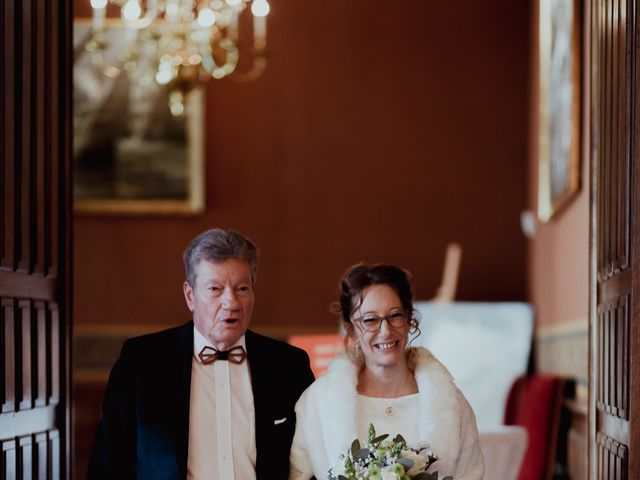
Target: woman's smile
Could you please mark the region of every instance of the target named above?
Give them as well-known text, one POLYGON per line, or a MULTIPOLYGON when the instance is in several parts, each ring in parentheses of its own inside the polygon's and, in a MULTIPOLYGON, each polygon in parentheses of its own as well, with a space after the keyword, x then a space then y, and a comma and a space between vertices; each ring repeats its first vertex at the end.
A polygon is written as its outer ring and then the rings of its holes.
POLYGON ((392 342, 378 343, 374 344, 374 348, 379 349, 377 350, 388 351, 393 350, 397 348, 399 344, 399 340, 392 342))

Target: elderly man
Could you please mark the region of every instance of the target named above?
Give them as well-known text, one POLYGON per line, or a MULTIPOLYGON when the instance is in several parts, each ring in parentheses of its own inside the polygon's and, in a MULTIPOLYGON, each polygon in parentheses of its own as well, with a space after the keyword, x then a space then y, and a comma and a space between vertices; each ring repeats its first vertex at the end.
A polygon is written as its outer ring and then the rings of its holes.
POLYGON ((294 405, 302 392, 314 380, 307 354, 301 350, 247 330, 252 315, 257 267, 257 250, 253 243, 236 232, 213 228, 196 237, 186 249, 183 256, 186 278, 183 287, 186 303, 193 315, 193 321, 179 327, 128 340, 112 370, 104 399, 103 410, 87 479, 286 479, 289 471, 289 452, 295 427, 294 405))

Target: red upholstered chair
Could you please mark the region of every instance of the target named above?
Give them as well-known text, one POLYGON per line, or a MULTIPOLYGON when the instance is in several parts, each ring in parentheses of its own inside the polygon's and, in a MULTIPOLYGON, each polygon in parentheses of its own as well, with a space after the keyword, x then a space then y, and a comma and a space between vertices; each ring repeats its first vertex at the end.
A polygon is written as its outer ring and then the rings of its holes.
POLYGON ((509 393, 506 404, 504 423, 508 425, 520 425, 526 428, 528 433, 528 444, 519 474, 519 480, 547 480, 552 478, 556 454, 561 410, 565 386, 564 379, 549 375, 536 374, 531 376, 518 378, 514 383, 509 393))

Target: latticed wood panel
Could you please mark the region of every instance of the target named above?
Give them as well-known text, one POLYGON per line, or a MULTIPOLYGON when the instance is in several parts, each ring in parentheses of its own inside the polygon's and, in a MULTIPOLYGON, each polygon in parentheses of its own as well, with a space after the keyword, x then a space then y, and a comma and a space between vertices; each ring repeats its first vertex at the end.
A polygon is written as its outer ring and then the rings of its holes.
POLYGON ((629 296, 625 295, 600 307, 598 311, 597 324, 598 331, 597 368, 599 381, 597 395, 597 408, 617 417, 628 420, 629 390, 630 324, 629 313, 629 296))
POLYGON ((599 433, 596 440, 598 448, 598 478, 605 480, 625 480, 629 478, 628 471, 628 447, 619 443, 606 435, 599 433))
POLYGON ((0 470, 6 479, 15 478, 32 478, 37 479, 60 478, 61 467, 60 462, 61 455, 60 442, 60 436, 58 430, 52 430, 45 433, 32 434, 1 441, 1 447, 2 456, 0 460, 0 470))
POLYGON ((598 197, 598 279, 602 281, 629 267, 630 203, 630 157, 632 148, 633 102, 633 88, 631 75, 633 71, 633 42, 635 0, 597 0, 594 19, 598 22, 597 49, 593 53, 598 59, 597 82, 597 105, 598 183, 601 187, 598 197))

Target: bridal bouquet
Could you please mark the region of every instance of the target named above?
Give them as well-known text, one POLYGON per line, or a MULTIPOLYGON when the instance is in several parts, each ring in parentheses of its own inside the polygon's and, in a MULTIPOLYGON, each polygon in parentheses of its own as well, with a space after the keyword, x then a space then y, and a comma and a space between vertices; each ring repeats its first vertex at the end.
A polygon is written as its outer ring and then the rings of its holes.
MULTIPOLYGON (((388 434, 377 436, 374 426, 370 423, 368 433, 368 439, 365 445, 361 446, 359 439, 354 440, 349 451, 344 454, 341 454, 337 465, 329 470, 328 480, 359 480, 363 479, 374 480, 438 480, 438 471, 431 473, 427 472, 430 466, 437 461, 438 457, 425 445, 409 447, 403 437, 399 434, 391 440, 388 434)), ((454 480, 450 475, 441 480, 454 480)))

